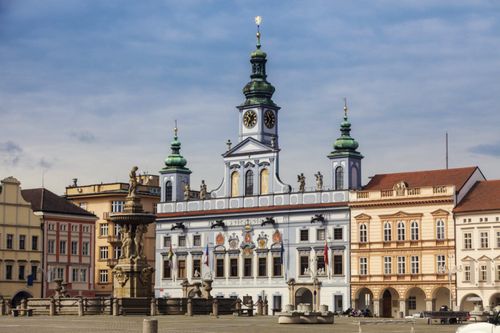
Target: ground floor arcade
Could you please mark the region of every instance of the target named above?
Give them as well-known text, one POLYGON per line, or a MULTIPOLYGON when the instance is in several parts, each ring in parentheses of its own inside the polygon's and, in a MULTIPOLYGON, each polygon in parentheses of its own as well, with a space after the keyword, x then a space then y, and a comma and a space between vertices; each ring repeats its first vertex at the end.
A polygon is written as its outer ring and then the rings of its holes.
POLYGON ((449 304, 454 304, 455 294, 453 288, 450 295, 449 286, 444 284, 405 284, 403 285, 352 285, 351 290, 352 304, 355 309, 363 309, 368 308, 374 316, 381 317, 390 317, 397 318, 425 311, 434 311, 445 305, 451 308, 449 304))
POLYGON ((490 288, 459 288, 457 292, 458 299, 458 303, 461 310, 468 311, 480 310, 491 311, 496 308, 500 307, 500 292, 499 287, 493 286, 490 288))

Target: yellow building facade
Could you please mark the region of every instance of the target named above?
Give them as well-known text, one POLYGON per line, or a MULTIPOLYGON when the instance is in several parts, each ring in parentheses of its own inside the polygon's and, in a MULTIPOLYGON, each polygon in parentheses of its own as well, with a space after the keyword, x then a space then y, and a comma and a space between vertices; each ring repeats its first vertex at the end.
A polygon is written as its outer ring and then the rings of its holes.
MULTIPOLYGON (((66 198, 75 204, 95 214, 98 218, 95 225, 95 296, 111 296, 113 289, 112 269, 117 263, 118 259, 121 255, 121 240, 119 227, 111 222, 109 218, 111 213, 122 212, 128 192, 129 183, 108 183, 104 184, 80 185, 74 184, 66 188, 66 198)), ((144 211, 150 213, 156 213, 156 205, 160 199, 160 189, 158 185, 158 176, 146 175, 139 175, 138 180, 137 196, 141 199, 144 211)), ((155 267, 155 233, 154 226, 149 226, 144 239, 144 252, 150 266, 155 267)))
POLYGON ((43 277, 42 273, 42 236, 41 219, 32 212, 30 203, 23 198, 21 194, 20 182, 12 176, 1 180, 0 191, 0 296, 11 300, 11 305, 18 305, 23 298, 36 297, 41 297, 42 291, 41 281, 43 277))
POLYGON ((418 312, 438 310, 443 305, 456 308, 455 270, 456 266, 453 209, 458 201, 467 193, 476 180, 485 179, 477 167, 456 169, 378 175, 374 176, 363 190, 351 193, 351 295, 353 307, 360 309, 369 308, 375 316, 388 317, 399 317, 413 314, 418 312))

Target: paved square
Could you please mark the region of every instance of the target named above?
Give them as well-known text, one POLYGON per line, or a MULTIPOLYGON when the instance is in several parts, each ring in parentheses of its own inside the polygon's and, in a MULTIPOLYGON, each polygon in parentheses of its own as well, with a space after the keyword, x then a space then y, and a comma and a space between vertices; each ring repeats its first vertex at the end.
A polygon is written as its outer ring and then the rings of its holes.
MULTIPOLYGON (((358 333, 358 318, 335 318, 336 323, 332 325, 279 325, 276 317, 244 317, 222 316, 218 318, 207 316, 197 316, 191 317, 170 315, 154 317, 158 320, 159 332, 172 333, 176 332, 195 333, 216 333, 243 332, 254 333, 283 332, 289 333, 320 332, 358 333)), ((70 333, 117 332, 132 332, 141 333, 143 319, 151 317, 131 316, 122 316, 118 317, 108 316, 88 316, 82 317, 65 315, 52 317, 45 316, 23 317, 0 317, 0 332, 5 333, 70 333)), ((383 324, 363 326, 363 332, 370 333, 380 332, 389 333, 410 333, 410 325, 392 325, 383 324)), ((428 325, 422 320, 415 324, 415 333, 438 333, 456 332, 458 325, 428 325)))

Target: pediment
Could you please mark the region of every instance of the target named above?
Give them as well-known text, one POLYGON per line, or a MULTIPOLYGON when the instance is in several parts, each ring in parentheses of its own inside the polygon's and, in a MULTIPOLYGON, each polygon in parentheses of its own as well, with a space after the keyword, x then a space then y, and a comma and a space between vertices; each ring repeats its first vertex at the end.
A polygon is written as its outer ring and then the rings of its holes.
POLYGON ((475 261, 475 259, 469 256, 467 256, 461 259, 462 262, 475 261))
POLYGON ((354 217, 354 219, 359 220, 370 220, 371 218, 371 216, 364 213, 362 213, 354 217))
POLYGON ((223 153, 223 157, 228 157, 242 155, 249 155, 267 153, 275 151, 275 149, 262 143, 254 138, 249 137, 238 144, 224 154, 223 153))
POLYGON ((490 260, 492 259, 487 256, 484 255, 480 257, 476 260, 479 261, 492 261, 490 260))
POLYGON ((447 216, 451 213, 447 211, 442 209, 438 209, 438 210, 431 212, 430 214, 434 216, 447 216))
POLYGON ((420 218, 424 215, 421 213, 407 213, 403 211, 399 211, 393 214, 388 214, 380 215, 379 217, 382 219, 405 219, 420 218))

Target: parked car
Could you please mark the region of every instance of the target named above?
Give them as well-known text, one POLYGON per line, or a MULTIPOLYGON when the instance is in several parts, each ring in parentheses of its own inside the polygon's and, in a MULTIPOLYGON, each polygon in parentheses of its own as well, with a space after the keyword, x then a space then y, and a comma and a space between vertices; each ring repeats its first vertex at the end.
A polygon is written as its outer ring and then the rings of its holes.
POLYGON ((498 312, 487 321, 489 322, 474 323, 459 327, 456 331, 456 333, 500 333, 500 312, 498 312))

